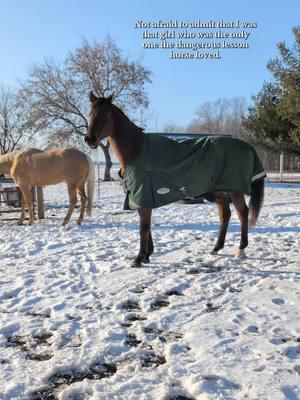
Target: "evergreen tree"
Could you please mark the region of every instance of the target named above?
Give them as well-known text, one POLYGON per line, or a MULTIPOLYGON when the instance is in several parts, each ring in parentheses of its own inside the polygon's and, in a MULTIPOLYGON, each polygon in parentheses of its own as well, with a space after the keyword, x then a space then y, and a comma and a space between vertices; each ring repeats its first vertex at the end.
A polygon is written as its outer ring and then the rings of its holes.
POLYGON ((293 47, 289 48, 284 41, 278 44, 279 53, 279 57, 269 61, 267 67, 273 75, 274 79, 273 83, 265 83, 258 95, 254 97, 254 104, 249 110, 249 115, 244 124, 251 133, 255 141, 261 143, 267 147, 279 151, 285 151, 291 153, 300 154, 300 26, 293 28, 295 40, 293 47))

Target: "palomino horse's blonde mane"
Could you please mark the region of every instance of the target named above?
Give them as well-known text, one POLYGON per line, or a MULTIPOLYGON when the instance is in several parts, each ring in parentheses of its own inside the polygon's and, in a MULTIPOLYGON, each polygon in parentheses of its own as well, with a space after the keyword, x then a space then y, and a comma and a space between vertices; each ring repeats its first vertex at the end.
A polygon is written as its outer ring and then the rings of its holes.
POLYGON ((12 162, 16 156, 22 152, 22 150, 15 150, 15 151, 1 155, 0 156, 0 162, 10 162, 10 161, 12 162))
POLYGON ((18 155, 31 150, 35 150, 37 149, 29 148, 25 148, 17 150, 1 155, 0 156, 0 163, 13 162, 14 158, 18 155))

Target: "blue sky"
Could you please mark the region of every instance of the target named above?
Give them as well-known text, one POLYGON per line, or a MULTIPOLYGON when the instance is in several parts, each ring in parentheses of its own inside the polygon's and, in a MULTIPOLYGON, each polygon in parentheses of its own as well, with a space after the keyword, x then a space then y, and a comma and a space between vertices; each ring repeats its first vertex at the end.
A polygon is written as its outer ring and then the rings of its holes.
POLYGON ((283 40, 292 44, 292 28, 300 23, 300 0, 272 1, 253 0, 248 2, 233 0, 195 0, 175 1, 116 0, 112 1, 92 0, 18 0, 10 1, 0 0, 1 11, 0 36, 0 85, 16 86, 18 79, 25 79, 30 65, 41 62, 45 57, 51 57, 58 60, 63 58, 67 51, 79 46, 83 37, 92 40, 102 41, 109 33, 126 55, 140 62, 152 71, 152 84, 148 86, 151 104, 148 113, 148 130, 158 130, 165 124, 171 122, 184 126, 194 118, 196 109, 201 103, 219 98, 231 98, 235 96, 243 96, 250 102, 251 96, 261 88, 263 81, 272 79, 266 68, 267 61, 278 54, 276 44, 283 40), (147 50, 142 48, 141 30, 134 28, 135 20, 154 21, 167 21, 172 19, 183 21, 206 20, 236 20, 257 22, 258 28, 251 31, 250 43, 251 48, 247 50, 227 50, 223 51, 221 60, 169 60, 167 50, 147 50))

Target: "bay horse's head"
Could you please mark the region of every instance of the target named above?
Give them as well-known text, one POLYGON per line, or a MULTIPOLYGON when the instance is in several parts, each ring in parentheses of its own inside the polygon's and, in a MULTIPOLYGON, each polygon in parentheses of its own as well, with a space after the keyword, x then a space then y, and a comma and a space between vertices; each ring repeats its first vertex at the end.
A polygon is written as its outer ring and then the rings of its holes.
POLYGON ((113 95, 106 98, 102 97, 96 97, 91 91, 89 98, 90 98, 91 108, 89 116, 88 130, 85 136, 85 142, 92 148, 97 148, 100 141, 106 137, 111 136, 113 132, 113 120, 112 109, 113 111, 112 101, 113 95))

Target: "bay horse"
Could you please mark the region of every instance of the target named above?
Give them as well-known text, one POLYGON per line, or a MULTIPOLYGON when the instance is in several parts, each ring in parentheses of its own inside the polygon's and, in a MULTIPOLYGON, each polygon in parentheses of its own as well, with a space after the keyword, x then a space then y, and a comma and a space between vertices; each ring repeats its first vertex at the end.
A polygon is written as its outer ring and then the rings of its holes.
MULTIPOLYGON (((108 138, 112 149, 120 163, 120 176, 123 177, 126 173, 126 169, 130 169, 133 161, 138 159, 141 153, 147 138, 153 135, 144 134, 143 130, 130 121, 128 117, 116 106, 112 102, 112 96, 105 98, 95 96, 91 91, 90 96, 90 109, 88 129, 85 136, 85 140, 89 147, 94 149, 98 147, 100 141, 105 138, 108 138)), ((264 189, 264 180, 265 174, 263 170, 255 177, 260 179, 250 181, 251 195, 249 205, 249 209, 245 201, 244 192, 231 191, 215 191, 212 195, 217 205, 220 222, 220 227, 217 241, 210 254, 216 255, 224 246, 225 238, 231 214, 230 207, 230 202, 234 203, 241 226, 241 238, 239 248, 236 254, 237 257, 245 257, 245 249, 248 244, 248 215, 251 225, 256 224, 263 201, 264 189)), ((133 260, 132 267, 140 267, 142 262, 149 263, 149 258, 152 254, 154 249, 151 231, 151 222, 152 206, 142 207, 137 207, 140 218, 140 246, 138 254, 133 260)), ((253 147, 244 142, 231 138, 231 144, 242 143, 258 158, 253 147)), ((157 191, 159 193, 166 193, 170 189, 162 188, 157 191)), ((226 171, 226 165, 222 166, 226 171)), ((176 141, 170 141, 178 144, 176 141)))
POLYGON ((90 215, 93 203, 94 185, 94 166, 93 162, 89 156, 77 149, 73 148, 59 148, 45 151, 32 148, 12 152, 1 156, 0 157, 0 173, 11 175, 15 182, 22 192, 22 209, 20 218, 18 224, 22 225, 25 217, 25 204, 27 205, 29 216, 29 225, 33 225, 34 217, 31 194, 31 189, 35 186, 43 186, 54 185, 62 182, 66 182, 69 196, 69 205, 67 213, 61 225, 66 225, 69 221, 73 211, 77 203, 77 193, 79 194, 81 203, 80 214, 76 224, 81 224, 84 217, 85 206, 87 201, 87 211, 90 215), (86 197, 84 184, 87 183, 87 195, 86 197))

